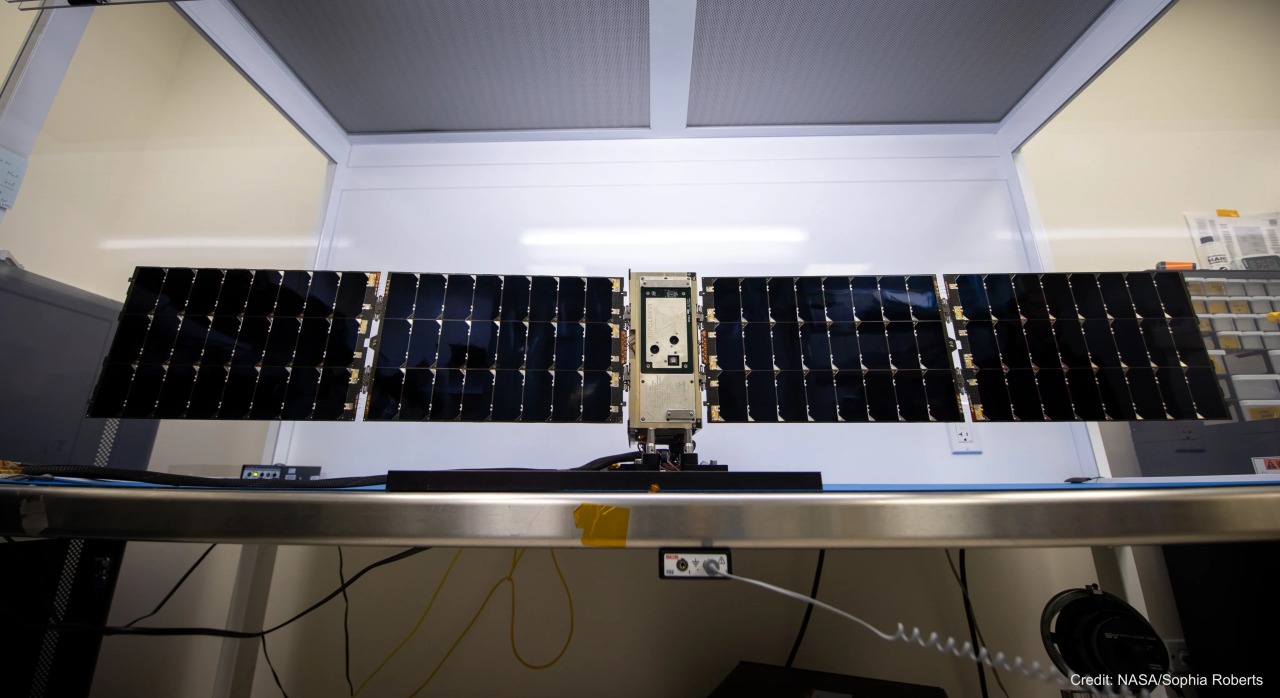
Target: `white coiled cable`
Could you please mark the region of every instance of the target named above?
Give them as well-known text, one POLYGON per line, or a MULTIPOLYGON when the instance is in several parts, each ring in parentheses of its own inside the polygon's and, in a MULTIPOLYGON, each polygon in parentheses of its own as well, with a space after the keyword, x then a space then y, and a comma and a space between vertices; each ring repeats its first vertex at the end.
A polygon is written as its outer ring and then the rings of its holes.
POLYGON ((967 641, 957 647, 955 638, 949 637, 944 641, 936 631, 925 637, 918 627, 907 633, 904 625, 899 622, 896 632, 888 633, 849 613, 811 597, 761 581, 722 571, 714 560, 706 560, 703 564, 705 570, 713 576, 720 576, 753 585, 812 605, 855 622, 886 641, 913 643, 925 648, 931 648, 992 667, 1050 683, 1060 687, 1073 687, 1066 677, 1055 667, 1043 668, 1037 660, 1027 667, 1021 657, 1015 657, 1011 664, 1004 653, 991 654, 987 647, 981 647, 975 652, 972 644, 967 641))

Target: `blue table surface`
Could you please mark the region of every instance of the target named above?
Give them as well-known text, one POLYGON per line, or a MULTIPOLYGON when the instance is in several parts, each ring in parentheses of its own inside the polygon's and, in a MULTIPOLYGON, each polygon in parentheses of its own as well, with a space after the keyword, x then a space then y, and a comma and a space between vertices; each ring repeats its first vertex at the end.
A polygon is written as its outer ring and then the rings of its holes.
MULTIPOLYGON (((1169 478, 1132 478, 1096 479, 1081 483, 979 483, 879 484, 826 484, 823 492, 840 493, 898 492, 903 493, 931 492, 942 493, 970 492, 1045 491, 1080 491, 1113 489, 1132 490, 1150 490, 1213 487, 1280 487, 1280 475, 1242 475, 1169 478)), ((346 491, 385 491, 385 486, 379 485, 335 489, 325 488, 310 488, 306 489, 258 487, 252 488, 206 486, 184 487, 122 481, 109 481, 43 477, 37 478, 18 478, 0 479, 0 483, 41 487, 51 486, 162 489, 205 489, 251 491, 329 492, 346 491)))

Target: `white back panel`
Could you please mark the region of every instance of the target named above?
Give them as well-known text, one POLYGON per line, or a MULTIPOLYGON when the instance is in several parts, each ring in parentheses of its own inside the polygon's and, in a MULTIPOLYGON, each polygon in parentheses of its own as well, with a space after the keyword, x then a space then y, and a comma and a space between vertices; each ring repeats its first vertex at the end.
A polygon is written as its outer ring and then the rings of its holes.
MULTIPOLYGON (((625 275, 628 269, 692 270, 702 276, 909 273, 1024 270, 1028 267, 1001 158, 993 154, 991 137, 885 139, 794 139, 783 143, 762 141, 487 144, 355 148, 334 224, 329 266, 377 270, 551 274, 625 275)), ((741 470, 821 469, 828 484, 892 482, 1049 482, 1093 470, 1091 455, 1077 453, 1071 425, 978 425, 985 454, 951 456, 944 424, 768 425, 712 424, 697 435, 699 453, 741 470)), ((484 467, 566 467, 627 448, 623 425, 357 424, 296 425, 290 455, 291 462, 323 465, 330 476, 388 470, 484 467)))

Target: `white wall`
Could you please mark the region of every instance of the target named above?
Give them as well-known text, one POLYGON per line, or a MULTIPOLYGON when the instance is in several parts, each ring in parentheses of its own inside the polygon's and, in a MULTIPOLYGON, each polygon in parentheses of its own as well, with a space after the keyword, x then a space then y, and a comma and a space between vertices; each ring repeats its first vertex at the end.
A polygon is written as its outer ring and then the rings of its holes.
MULTIPOLYGON (((705 276, 1023 271, 1029 265, 1005 173, 1010 170, 989 136, 883 137, 355 146, 339 197, 327 265, 339 269, 495 273, 625 275, 628 270, 689 270, 705 276), (705 230, 720 235, 741 231, 775 241, 733 245, 698 242, 705 230), (646 245, 645 234, 674 236, 681 244, 646 245), (570 237, 564 244, 534 244, 547 232, 570 237)), ((1075 448, 1077 427, 1057 424, 981 424, 984 454, 953 456, 942 424, 712 425, 697 435, 699 453, 742 470, 821 469, 828 483, 1054 482, 1095 471, 1090 452, 1075 448), (1025 450, 1035 447, 1038 458, 1026 459, 1025 450)), ((354 424, 296 425, 288 454, 292 463, 324 465, 331 474, 375 473, 390 469, 519 465, 566 466, 626 447, 623 425, 354 424)))

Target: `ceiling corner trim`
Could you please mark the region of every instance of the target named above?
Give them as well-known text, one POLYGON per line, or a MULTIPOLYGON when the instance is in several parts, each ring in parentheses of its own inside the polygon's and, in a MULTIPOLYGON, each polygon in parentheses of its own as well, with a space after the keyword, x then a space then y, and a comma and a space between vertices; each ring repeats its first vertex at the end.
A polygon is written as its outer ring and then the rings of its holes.
POLYGON ((650 129, 658 137, 679 137, 687 127, 694 46, 696 3, 692 0, 649 0, 650 85, 650 129))
POLYGON ((249 23, 227 0, 206 0, 202 2, 174 3, 173 7, 188 19, 231 64, 238 70, 288 119, 331 160, 340 164, 346 161, 351 145, 347 132, 249 23))
POLYGON ((1056 64, 1015 106, 1000 123, 997 134, 1003 149, 1010 153, 1016 151, 1068 104, 1152 25, 1177 0, 1116 0, 1056 64))

